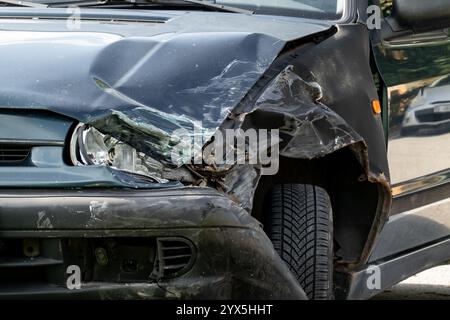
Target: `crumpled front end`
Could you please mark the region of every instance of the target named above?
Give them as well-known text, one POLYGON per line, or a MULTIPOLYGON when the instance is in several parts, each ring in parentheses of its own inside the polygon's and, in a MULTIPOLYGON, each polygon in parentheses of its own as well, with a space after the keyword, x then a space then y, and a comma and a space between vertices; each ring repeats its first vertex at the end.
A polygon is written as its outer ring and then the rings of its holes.
MULTIPOLYGON (((33 113, 52 122, 52 130, 65 122, 55 140, 37 123, 42 139, 29 138, 18 141, 30 147, 22 168, 16 165, 0 166, 0 186, 7 188, 33 188, 38 191, 1 192, 0 223, 1 233, 12 258, 3 263, 9 268, 19 268, 24 253, 27 258, 25 268, 43 266, 41 278, 49 288, 25 289, 46 294, 93 294, 105 298, 305 298, 303 290, 276 253, 260 225, 253 217, 255 196, 268 166, 275 177, 281 159, 318 160, 346 149, 356 160, 354 184, 361 183, 370 191, 371 206, 363 229, 349 221, 351 231, 358 232, 359 246, 353 246, 344 232, 336 238, 344 243, 341 258, 343 269, 362 263, 369 253, 390 206, 389 179, 385 151, 381 152, 382 129, 380 119, 367 108, 376 94, 365 50, 358 51, 361 80, 345 65, 339 68, 346 80, 336 84, 320 62, 320 57, 335 54, 327 60, 333 66, 346 63, 345 53, 351 46, 341 44, 353 40, 351 35, 366 32, 361 26, 339 27, 304 24, 290 24, 290 37, 257 32, 236 20, 235 28, 209 31, 188 28, 131 37, 95 32, 71 33, 15 31, 6 38, 7 59, 0 59, 0 70, 5 74, 0 97, 0 111, 14 118, 33 113), (247 152, 251 147, 244 135, 251 130, 278 133, 259 144, 256 161, 218 161, 230 154, 240 154, 234 142, 220 140, 231 129, 246 147, 241 159, 254 160, 247 152), (72 265, 81 266, 83 284, 80 290, 65 289, 66 269, 72 265), (50 47, 57 51, 57 59, 47 60, 50 47), (182 250, 168 259, 164 255, 166 250, 182 250), (321 51, 314 60, 309 55, 315 50, 321 51), (29 243, 33 244, 28 257, 26 249, 29 243), (261 155, 266 156, 271 162, 261 161, 261 155), (359 94, 358 102, 348 101, 359 94), (55 269, 58 279, 50 279, 55 269), (29 45, 37 55, 31 57, 29 45), (165 247, 173 242, 176 249, 165 247), (19 168, 17 176, 11 168, 19 168), (167 264, 181 259, 182 263, 167 264), (311 69, 301 64, 311 63, 311 69), (30 198, 24 206, 25 195, 30 198)), ((346 223, 349 204, 344 203, 335 213, 346 223)), ((358 218, 359 210, 351 209, 351 219, 358 218)), ((357 44, 364 47, 366 39, 362 35, 357 44)), ((14 287, 9 292, 25 292, 14 287)), ((12 136, 8 143, 17 143, 12 136)), ((272 22, 284 26, 284 21, 272 22)))

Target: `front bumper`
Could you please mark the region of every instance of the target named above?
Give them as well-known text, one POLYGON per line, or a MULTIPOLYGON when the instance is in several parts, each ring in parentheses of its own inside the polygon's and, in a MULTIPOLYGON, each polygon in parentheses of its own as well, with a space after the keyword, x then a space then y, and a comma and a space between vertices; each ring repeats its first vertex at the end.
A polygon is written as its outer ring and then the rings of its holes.
MULTIPOLYGON (((179 188, 167 190, 139 191, 114 190, 104 191, 57 191, 3 190, 0 195, 0 242, 25 241, 33 243, 53 241, 53 244, 44 246, 39 253, 48 257, 40 261, 40 257, 0 257, 0 272, 13 273, 30 268, 47 268, 39 280, 34 281, 33 277, 26 281, 9 282, 0 286, 0 298, 79 298, 128 299, 306 299, 305 294, 294 277, 274 250, 270 241, 262 230, 261 225, 246 212, 220 193, 208 188, 179 188), (101 241, 107 239, 148 239, 150 243, 159 243, 160 239, 183 239, 192 244, 193 252, 192 262, 183 274, 165 278, 162 274, 157 276, 138 267, 139 277, 128 281, 126 270, 119 266, 121 277, 116 281, 98 281, 98 272, 102 270, 95 259, 83 259, 81 269, 94 269, 83 273, 81 288, 69 290, 66 285, 66 269, 75 253, 67 250, 65 244, 75 241, 101 241), (51 262, 38 264, 37 261, 51 262)), ((152 264, 159 266, 160 257, 155 253, 152 264)), ((89 244, 84 252, 90 252, 89 244)), ((129 249, 128 256, 134 251, 129 249)))

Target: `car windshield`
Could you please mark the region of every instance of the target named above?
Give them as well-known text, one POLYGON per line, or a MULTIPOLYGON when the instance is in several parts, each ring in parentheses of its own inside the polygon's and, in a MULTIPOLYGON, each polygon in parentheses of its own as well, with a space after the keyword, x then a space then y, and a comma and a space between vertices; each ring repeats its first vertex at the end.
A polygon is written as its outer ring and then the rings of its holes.
POLYGON ((257 14, 261 14, 280 15, 329 20, 339 20, 343 15, 346 0, 216 0, 215 3, 219 4, 247 9, 253 11, 257 14))
POLYGON ((65 5, 101 7, 124 4, 133 5, 149 5, 153 9, 159 8, 163 9, 168 8, 179 8, 184 5, 184 9, 195 6, 198 8, 210 8, 231 12, 252 12, 256 14, 290 16, 315 19, 332 20, 339 20, 343 16, 345 4, 348 0, 202 0, 118 0, 27 0, 23 1, 19 0, 0 0, 1 5, 15 5, 33 7, 37 7, 49 5, 53 6, 57 5, 61 7, 65 5))

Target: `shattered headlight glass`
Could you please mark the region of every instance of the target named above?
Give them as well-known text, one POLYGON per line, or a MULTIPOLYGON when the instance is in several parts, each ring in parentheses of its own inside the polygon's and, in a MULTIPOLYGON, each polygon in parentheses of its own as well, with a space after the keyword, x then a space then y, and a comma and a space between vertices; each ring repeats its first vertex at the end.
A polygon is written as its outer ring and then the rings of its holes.
POLYGON ((85 124, 81 124, 76 127, 71 140, 70 149, 70 156, 73 164, 79 166, 95 165, 100 166, 107 166, 133 174, 148 177, 159 183, 167 183, 170 181, 163 178, 164 165, 158 161, 137 150, 129 145, 120 141, 113 137, 102 133, 93 127, 85 124))

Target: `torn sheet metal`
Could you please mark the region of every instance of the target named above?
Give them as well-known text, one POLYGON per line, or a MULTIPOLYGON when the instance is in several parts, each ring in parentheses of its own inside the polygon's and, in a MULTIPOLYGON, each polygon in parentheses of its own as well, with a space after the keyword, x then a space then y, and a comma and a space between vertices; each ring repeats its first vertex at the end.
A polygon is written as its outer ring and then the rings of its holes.
MULTIPOLYGON (((307 82, 295 73, 292 66, 287 66, 269 85, 265 91, 250 110, 244 111, 243 116, 235 115, 229 120, 234 122, 233 127, 238 129, 249 124, 252 128, 261 129, 280 130, 279 155, 285 157, 299 159, 311 159, 325 156, 345 147, 361 144, 363 149, 365 149, 364 141, 339 115, 321 102, 322 92, 320 85, 315 82, 307 82)), ((208 177, 210 181, 216 182, 216 186, 247 210, 251 211, 254 193, 258 185, 263 166, 259 163, 255 165, 237 165, 228 170, 221 172, 221 165, 214 165, 214 168, 196 168, 208 177)), ((272 148, 273 144, 268 143, 266 148, 272 148)))
POLYGON ((290 66, 280 73, 260 98, 255 106, 254 117, 270 116, 272 122, 277 123, 283 140, 283 144, 280 150, 281 155, 289 158, 310 159, 327 155, 347 146, 364 140, 336 113, 320 101, 322 97, 322 90, 319 84, 315 82, 306 82, 298 75, 293 72, 294 67, 290 66))

